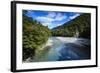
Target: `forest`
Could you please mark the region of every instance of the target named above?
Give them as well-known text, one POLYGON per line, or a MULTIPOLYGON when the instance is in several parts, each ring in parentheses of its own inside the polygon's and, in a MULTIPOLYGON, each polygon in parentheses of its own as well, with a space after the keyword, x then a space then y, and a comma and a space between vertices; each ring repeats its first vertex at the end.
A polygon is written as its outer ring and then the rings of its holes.
POLYGON ((23 16, 23 60, 27 59, 29 56, 33 56, 35 54, 35 50, 41 47, 42 47, 43 44, 45 44, 51 34, 51 32, 46 26, 40 25, 42 24, 34 20, 30 17, 28 17, 24 15, 23 16))
POLYGON ((59 26, 55 28, 54 28, 50 31, 52 31, 52 33, 53 36, 57 36, 70 37, 74 37, 78 32, 78 36, 76 37, 90 38, 90 33, 91 27, 90 29, 91 25, 90 21, 91 23, 90 18, 91 18, 89 13, 84 13, 74 19, 66 23, 61 26, 59 26))
POLYGON ((39 22, 35 20, 34 20, 30 17, 29 17, 26 15, 24 14, 28 12, 25 12, 27 11, 23 12, 23 35, 22 33, 23 37, 23 61, 27 59, 29 57, 31 57, 35 55, 37 49, 41 48, 44 44, 45 45, 49 38, 49 37, 54 36, 70 37, 74 37, 78 34, 77 38, 78 37, 79 38, 83 37, 81 38, 85 38, 90 39, 91 37, 90 38, 91 33, 90 35, 91 31, 90 33, 91 28, 89 27, 91 27, 90 18, 91 18, 89 13, 83 13, 79 16, 72 20, 66 23, 65 23, 61 26, 56 27, 52 29, 50 29, 46 26, 44 26, 39 22))

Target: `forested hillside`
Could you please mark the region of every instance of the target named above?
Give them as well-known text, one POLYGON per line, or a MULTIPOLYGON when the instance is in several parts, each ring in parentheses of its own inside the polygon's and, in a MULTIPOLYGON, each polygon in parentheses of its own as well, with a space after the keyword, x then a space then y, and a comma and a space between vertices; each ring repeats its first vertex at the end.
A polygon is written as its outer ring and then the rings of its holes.
POLYGON ((59 26, 55 28, 52 29, 52 36, 58 36, 71 37, 75 37, 77 34, 77 37, 90 38, 90 30, 91 28, 90 29, 91 25, 90 21, 91 23, 90 18, 91 18, 89 13, 84 13, 74 19, 66 23, 61 26, 59 26))
POLYGON ((23 16, 23 60, 27 59, 29 57, 34 55, 35 54, 35 50, 39 48, 44 44, 46 43, 50 35, 50 31, 49 30, 46 26, 44 26, 40 23, 34 20, 30 17, 28 17, 24 15, 23 16))

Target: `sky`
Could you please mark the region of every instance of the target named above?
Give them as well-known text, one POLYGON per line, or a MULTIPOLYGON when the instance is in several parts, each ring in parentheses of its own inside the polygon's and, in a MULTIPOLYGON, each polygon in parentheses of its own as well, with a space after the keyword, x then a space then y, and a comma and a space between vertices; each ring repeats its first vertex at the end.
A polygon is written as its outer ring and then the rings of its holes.
POLYGON ((58 26, 60 26, 69 21, 75 18, 80 15, 80 13, 72 12, 61 12, 47 11, 39 11, 31 10, 27 10, 26 16, 27 14, 28 17, 32 17, 34 21, 35 20, 36 20, 42 24, 42 25, 47 26, 48 26, 49 29, 52 29, 58 26))

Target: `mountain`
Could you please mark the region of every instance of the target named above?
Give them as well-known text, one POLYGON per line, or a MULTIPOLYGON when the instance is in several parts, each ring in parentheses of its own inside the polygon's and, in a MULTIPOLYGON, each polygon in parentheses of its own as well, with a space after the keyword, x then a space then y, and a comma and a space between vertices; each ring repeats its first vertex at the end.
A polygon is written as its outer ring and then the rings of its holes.
POLYGON ((52 36, 58 36, 69 37, 73 37, 78 36, 76 37, 90 38, 90 33, 91 25, 91 21, 90 17, 91 19, 91 14, 89 13, 84 13, 74 19, 66 23, 65 23, 62 25, 52 29, 52 36))

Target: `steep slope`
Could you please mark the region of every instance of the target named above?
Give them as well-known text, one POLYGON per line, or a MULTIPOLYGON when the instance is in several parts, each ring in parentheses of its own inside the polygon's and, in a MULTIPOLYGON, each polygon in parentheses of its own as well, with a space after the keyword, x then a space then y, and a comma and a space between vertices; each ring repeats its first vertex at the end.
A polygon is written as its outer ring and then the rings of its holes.
POLYGON ((35 54, 35 50, 41 48, 42 45, 46 43, 50 35, 50 30, 46 27, 44 26, 40 23, 36 21, 29 17, 23 15, 23 60, 27 59, 29 57, 35 54))
POLYGON ((88 13, 84 13, 74 19, 66 23, 61 26, 55 27, 57 28, 52 29, 52 35, 55 36, 60 36, 71 37, 75 36, 74 37, 76 36, 79 37, 90 38, 90 30, 91 28, 90 29, 91 25, 90 21, 91 23, 90 17, 91 19, 91 15, 88 13))

